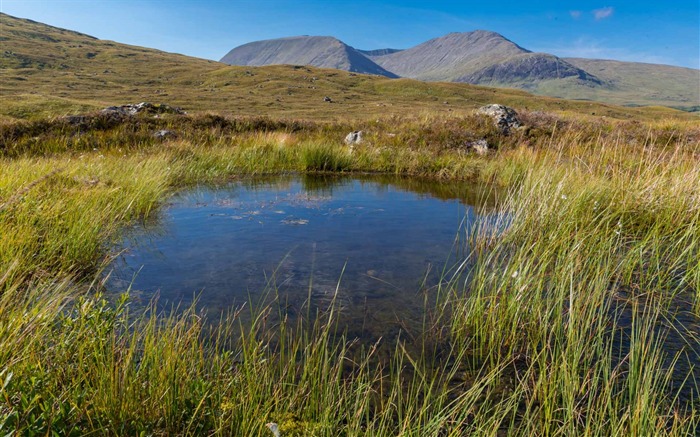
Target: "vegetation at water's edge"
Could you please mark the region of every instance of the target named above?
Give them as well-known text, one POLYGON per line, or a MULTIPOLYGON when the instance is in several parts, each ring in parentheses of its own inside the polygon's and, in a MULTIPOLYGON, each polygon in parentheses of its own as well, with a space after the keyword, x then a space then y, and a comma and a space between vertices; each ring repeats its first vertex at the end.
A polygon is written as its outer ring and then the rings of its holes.
POLYGON ((700 425, 699 385, 686 363, 699 364, 697 331, 674 323, 677 311, 700 313, 700 132, 693 124, 676 121, 634 122, 587 122, 533 113, 524 114, 528 127, 506 138, 480 117, 383 119, 351 125, 205 116, 152 119, 138 117, 119 123, 97 115, 71 123, 61 120, 8 124, 0 132, 0 430, 20 434, 171 434, 270 435, 265 422, 279 422, 284 435, 691 435, 700 425), (492 217, 476 225, 471 237, 471 271, 454 268, 436 293, 427 295, 425 329, 410 347, 402 343, 361 347, 337 331, 335 307, 292 323, 269 324, 268 311, 283 311, 275 305, 252 310, 253 325, 241 325, 234 311, 213 328, 193 309, 158 319, 151 310, 133 315, 127 298, 113 305, 101 298, 97 281, 86 293, 85 284, 108 259, 106 249, 124 226, 153 215, 170 192, 185 185, 241 175, 290 171, 375 171, 443 178, 477 179, 499 184, 507 194, 492 217), (465 152, 466 143, 484 137, 500 148, 489 157, 465 152), (365 131, 365 142, 351 148, 341 143, 346 132, 360 128, 365 131), (669 336, 685 338, 685 348, 669 357, 663 346, 669 336), (173 128, 179 136, 162 141, 152 138, 154 129, 173 128), (505 232, 492 221, 507 215, 512 218, 505 232))

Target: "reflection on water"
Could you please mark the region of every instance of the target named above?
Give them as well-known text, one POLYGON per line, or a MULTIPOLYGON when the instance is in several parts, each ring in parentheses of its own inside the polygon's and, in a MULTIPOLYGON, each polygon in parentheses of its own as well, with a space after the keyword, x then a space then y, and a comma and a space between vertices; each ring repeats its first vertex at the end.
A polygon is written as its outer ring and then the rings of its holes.
POLYGON ((126 249, 114 264, 108 288, 117 293, 130 286, 146 300, 159 293, 160 305, 187 305, 196 294, 200 304, 210 315, 249 302, 259 305, 264 299, 278 295, 289 315, 302 311, 310 296, 311 308, 325 309, 336 294, 344 325, 352 335, 369 339, 396 335, 399 328, 408 329, 409 320, 420 320, 426 293, 431 293, 445 271, 464 258, 466 231, 475 218, 474 204, 488 205, 486 191, 465 183, 448 183, 383 176, 379 177, 349 178, 309 176, 288 176, 271 179, 244 180, 217 187, 200 187, 175 196, 155 225, 130 231, 121 245, 126 249))
MULTIPOLYGON (((132 285, 133 293, 145 303, 158 294, 161 308, 192 303, 194 295, 200 297, 198 306, 217 319, 220 312, 251 303, 258 308, 276 298, 285 316, 295 317, 326 310, 334 298, 340 311, 340 324, 350 337, 372 342, 382 336, 390 345, 399 333, 408 338, 422 326, 426 298, 435 301, 436 285, 451 273, 451 268, 465 259, 466 236, 477 217, 475 211, 488 211, 491 201, 485 188, 463 183, 448 183, 383 176, 352 178, 309 176, 287 176, 264 179, 250 179, 215 187, 202 187, 177 194, 155 223, 129 231, 117 250, 125 250, 114 263, 107 288, 117 294, 132 285)), ((664 364, 675 368, 672 386, 683 387, 678 399, 687 403, 697 397, 696 381, 700 381, 700 327, 697 316, 687 311, 690 306, 681 295, 654 328, 663 338, 664 364)), ((612 344, 617 360, 612 366, 622 365, 630 354, 629 343, 636 311, 619 292, 608 316, 616 321, 612 344)), ((489 215, 484 223, 501 228, 510 220, 489 215)), ((652 308, 640 302, 641 310, 652 308)))

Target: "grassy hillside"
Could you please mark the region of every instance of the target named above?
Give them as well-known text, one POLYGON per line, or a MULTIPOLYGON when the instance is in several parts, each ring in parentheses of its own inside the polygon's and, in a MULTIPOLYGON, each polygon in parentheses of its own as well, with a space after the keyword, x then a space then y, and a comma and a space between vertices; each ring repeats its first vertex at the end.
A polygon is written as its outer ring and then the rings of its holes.
POLYGON ((700 102, 700 70, 665 65, 576 58, 570 58, 565 61, 594 75, 607 83, 607 87, 584 90, 577 90, 566 87, 557 88, 553 83, 540 87, 539 91, 566 98, 584 98, 614 102, 623 105, 645 105, 652 101, 656 104, 687 109, 699 108, 700 102))
POLYGON ((4 51, 0 58, 0 93, 3 103, 0 107, 0 120, 37 118, 96 110, 106 106, 145 101, 181 106, 189 112, 212 111, 230 115, 264 115, 288 118, 312 118, 318 120, 351 119, 369 119, 381 116, 416 114, 423 112, 453 114, 466 113, 481 105, 497 102, 524 109, 554 111, 629 119, 650 119, 666 116, 689 116, 666 108, 622 108, 600 103, 568 101, 534 96, 518 90, 490 88, 450 83, 426 83, 405 79, 397 80, 333 70, 286 66, 256 67, 234 67, 211 61, 100 40, 86 35, 0 14, 0 37, 4 51), (334 103, 323 102, 327 95, 334 103))

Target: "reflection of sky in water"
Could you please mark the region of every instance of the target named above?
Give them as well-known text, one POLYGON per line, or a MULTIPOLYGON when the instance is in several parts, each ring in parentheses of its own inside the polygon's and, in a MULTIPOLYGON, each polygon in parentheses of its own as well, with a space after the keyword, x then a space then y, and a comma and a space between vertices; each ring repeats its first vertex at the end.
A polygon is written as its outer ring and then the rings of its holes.
MULTIPOLYGON (((437 283, 443 269, 455 264, 464 252, 465 225, 474 219, 472 207, 455 198, 449 200, 450 192, 444 184, 434 183, 442 200, 425 193, 430 187, 423 182, 418 193, 394 183, 380 182, 374 178, 319 180, 307 177, 288 178, 259 184, 237 182, 218 188, 200 188, 176 196, 169 207, 164 208, 155 229, 134 229, 124 240, 125 253, 114 263, 109 288, 116 292, 126 289, 133 278, 133 289, 146 299, 158 292, 162 304, 187 303, 201 291, 199 305, 211 312, 240 305, 249 300, 258 302, 268 283, 274 284, 292 312, 301 308, 311 288, 312 302, 320 306, 331 298, 340 280, 339 299, 347 318, 380 323, 420 313, 423 301, 422 290, 437 283)), ((452 195, 462 197, 459 193, 465 186, 454 185, 452 195)))
MULTIPOLYGON (((108 288, 117 293, 126 289, 133 278, 133 295, 142 297, 145 302, 158 293, 161 307, 190 303, 194 295, 199 295, 199 306, 215 316, 221 311, 240 306, 249 301, 258 306, 265 296, 274 298, 275 292, 266 294, 265 290, 277 289, 284 312, 293 317, 303 311, 310 289, 312 308, 326 309, 340 281, 338 296, 342 324, 350 336, 372 341, 381 336, 390 341, 401 330, 419 329, 424 308, 424 290, 433 298, 442 272, 458 263, 465 251, 465 237, 476 217, 470 204, 482 203, 485 196, 473 186, 381 177, 359 179, 300 176, 232 183, 219 188, 198 188, 176 196, 169 207, 163 208, 159 222, 146 228, 136 227, 121 242, 125 252, 115 261, 108 288)), ((669 323, 658 323, 657 330, 664 333, 665 364, 669 366, 676 352, 680 354, 672 384, 683 384, 692 366, 694 378, 700 381, 698 338, 700 334, 697 317, 687 312, 690 304, 679 298, 670 309, 669 323)), ((614 304, 609 317, 616 319, 618 328, 613 345, 621 360, 625 355, 633 312, 624 299, 614 304)), ((509 217, 481 216, 480 231, 498 233, 511 222, 509 217)), ((682 392, 680 398, 685 401, 698 394, 691 388, 682 392)))

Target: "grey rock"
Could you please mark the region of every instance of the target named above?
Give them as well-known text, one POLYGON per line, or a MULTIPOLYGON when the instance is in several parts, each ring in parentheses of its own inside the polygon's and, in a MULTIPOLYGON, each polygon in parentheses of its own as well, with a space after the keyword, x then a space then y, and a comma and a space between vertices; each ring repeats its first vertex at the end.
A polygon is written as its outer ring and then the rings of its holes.
POLYGON ((480 155, 485 155, 489 153, 492 149, 488 143, 485 139, 481 139, 467 144, 467 148, 475 152, 480 155))
POLYGON ((482 114, 491 117, 496 125, 504 135, 510 134, 511 130, 523 126, 515 110, 506 106, 498 104, 492 104, 481 107, 477 110, 477 114, 482 114))
POLYGON ((135 104, 129 104, 118 106, 111 106, 102 110, 101 113, 106 114, 111 114, 129 116, 142 113, 151 114, 174 114, 183 115, 187 113, 178 107, 173 107, 166 104, 154 104, 147 102, 142 102, 135 104))
POLYGON ((73 125, 82 125, 88 122, 89 118, 83 115, 73 115, 71 116, 67 116, 63 117, 63 121, 64 119, 68 124, 73 125))
POLYGON ((177 137, 177 133, 173 131, 164 129, 162 130, 155 131, 152 137, 159 140, 164 140, 177 137))
POLYGON ((332 103, 332 99, 330 97, 326 96, 324 98, 324 102, 332 103))
POLYGON ((362 141, 363 131, 353 131, 346 136, 344 141, 346 145, 356 145, 361 144, 362 141))

